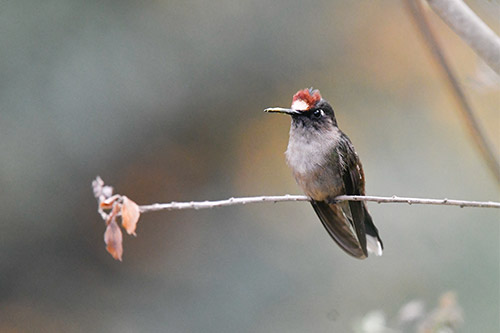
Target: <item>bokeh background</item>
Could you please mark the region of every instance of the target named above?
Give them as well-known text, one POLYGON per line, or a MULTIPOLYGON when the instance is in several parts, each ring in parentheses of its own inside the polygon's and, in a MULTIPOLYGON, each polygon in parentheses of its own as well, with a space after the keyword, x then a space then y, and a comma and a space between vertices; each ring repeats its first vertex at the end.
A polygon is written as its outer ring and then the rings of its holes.
MULTIPOLYGON (((454 291, 464 314, 463 332, 498 332, 500 328, 500 214, 495 209, 368 204, 386 246, 384 256, 360 261, 347 256, 330 239, 307 202, 240 206, 213 210, 149 213, 141 217, 136 238, 124 236, 124 261, 113 261, 103 244, 104 223, 97 214, 90 184, 96 174, 138 203, 201 200, 267 194, 300 193, 286 165, 284 155, 288 138, 289 118, 261 112, 267 106, 288 106, 294 91, 314 85, 335 107, 340 127, 352 138, 365 167, 368 194, 499 201, 500 191, 464 127, 449 92, 401 1, 228 1, 136 1, 31 0, 0 2, 0 227, 0 331, 141 332, 349 332, 371 310, 383 311, 391 327, 397 327, 397 312, 407 301, 419 299, 431 310, 443 292, 454 291)), ((430 18, 497 152, 500 146, 500 98, 497 82, 486 78, 474 53, 435 16, 430 18)), ((495 31, 500 32, 499 1, 466 1, 495 31)))

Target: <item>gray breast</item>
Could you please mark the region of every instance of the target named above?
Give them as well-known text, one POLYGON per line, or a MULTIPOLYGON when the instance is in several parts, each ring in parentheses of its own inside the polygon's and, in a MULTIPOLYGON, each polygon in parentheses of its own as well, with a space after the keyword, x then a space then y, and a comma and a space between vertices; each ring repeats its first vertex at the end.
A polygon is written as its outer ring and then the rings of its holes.
POLYGON ((329 197, 333 197, 343 193, 343 185, 341 171, 343 168, 343 158, 338 152, 337 146, 340 136, 340 131, 336 128, 326 131, 309 130, 302 127, 295 127, 292 125, 290 132, 289 144, 286 153, 287 163, 291 168, 294 176, 298 184, 306 194, 316 200, 325 200, 329 197))

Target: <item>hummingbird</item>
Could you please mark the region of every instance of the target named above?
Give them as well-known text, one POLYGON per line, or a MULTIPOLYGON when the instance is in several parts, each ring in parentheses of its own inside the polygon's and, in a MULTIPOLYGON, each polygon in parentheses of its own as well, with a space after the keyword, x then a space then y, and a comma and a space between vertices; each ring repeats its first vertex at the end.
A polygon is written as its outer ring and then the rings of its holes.
POLYGON ((381 240, 364 201, 345 201, 339 202, 334 199, 341 195, 365 195, 365 181, 362 165, 353 145, 347 135, 339 129, 332 106, 322 98, 319 91, 311 88, 300 90, 293 96, 291 108, 274 107, 265 109, 265 112, 287 114, 291 116, 291 123, 288 146, 285 153, 287 162, 291 169, 296 182, 306 195, 310 197, 313 208, 322 223, 335 242, 348 254, 359 259, 365 259, 370 252, 378 256, 382 255, 383 245, 381 240))

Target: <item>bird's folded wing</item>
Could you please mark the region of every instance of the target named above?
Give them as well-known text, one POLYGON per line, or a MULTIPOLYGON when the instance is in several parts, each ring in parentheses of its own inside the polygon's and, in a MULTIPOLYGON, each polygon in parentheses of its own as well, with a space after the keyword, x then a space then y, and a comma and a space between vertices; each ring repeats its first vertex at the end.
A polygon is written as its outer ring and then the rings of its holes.
POLYGON ((351 223, 338 204, 331 204, 321 201, 313 201, 311 202, 314 209, 327 231, 337 244, 347 253, 357 258, 362 259, 367 258, 366 245, 363 248, 353 231, 351 223))

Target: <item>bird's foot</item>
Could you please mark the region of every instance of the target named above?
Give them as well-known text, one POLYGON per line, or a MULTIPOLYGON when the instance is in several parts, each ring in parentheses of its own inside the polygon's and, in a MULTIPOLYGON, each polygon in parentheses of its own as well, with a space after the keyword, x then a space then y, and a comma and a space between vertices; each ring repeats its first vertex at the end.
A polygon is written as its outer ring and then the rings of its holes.
POLYGON ((333 198, 327 198, 326 202, 328 203, 326 204, 337 204, 341 202, 340 200, 336 200, 334 196, 333 198))

